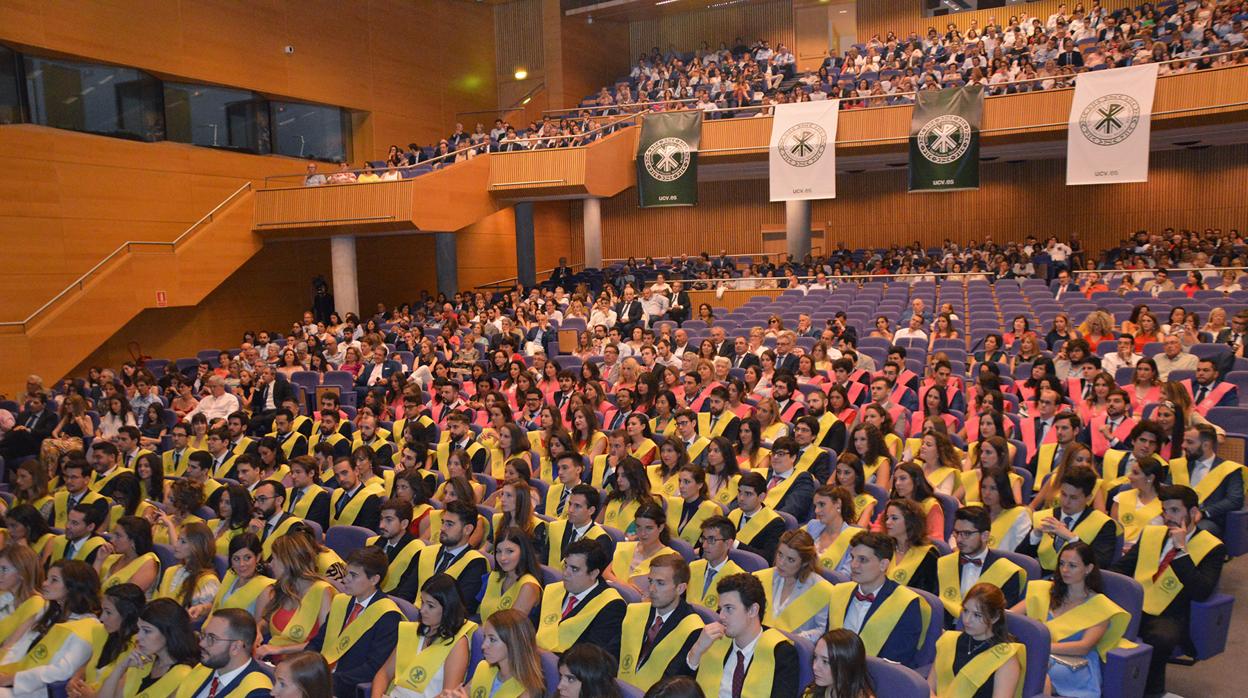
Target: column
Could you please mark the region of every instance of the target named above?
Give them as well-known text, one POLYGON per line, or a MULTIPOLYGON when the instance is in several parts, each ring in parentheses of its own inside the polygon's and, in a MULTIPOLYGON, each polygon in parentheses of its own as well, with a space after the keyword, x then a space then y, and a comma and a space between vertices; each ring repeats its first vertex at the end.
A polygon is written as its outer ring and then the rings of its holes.
POLYGON ((584 260, 585 268, 602 268, 602 229, 600 199, 596 198, 588 198, 583 201, 583 222, 584 260))
POLYGON ((438 291, 450 298, 459 290, 458 278, 457 241, 455 233, 447 232, 435 232, 435 262, 438 291))
POLYGON ((519 202, 514 207, 516 250, 517 279, 520 284, 527 288, 537 285, 536 268, 535 237, 532 202, 519 202))
POLYGON ((799 263, 811 250, 811 204, 809 200, 785 201, 787 251, 799 263))
POLYGON ((356 241, 354 236, 333 236, 331 240, 331 261, 332 281, 335 309, 341 314, 352 313, 359 314, 359 294, 358 287, 356 241))

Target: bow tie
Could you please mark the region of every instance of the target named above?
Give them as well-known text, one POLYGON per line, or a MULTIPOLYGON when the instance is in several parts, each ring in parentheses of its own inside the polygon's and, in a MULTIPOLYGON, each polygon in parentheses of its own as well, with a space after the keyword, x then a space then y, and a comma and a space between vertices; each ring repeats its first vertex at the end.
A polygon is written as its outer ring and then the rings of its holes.
POLYGON ((875 593, 869 594, 862 594, 859 590, 855 589, 853 593, 853 597, 856 601, 872 603, 875 601, 876 597, 875 593))
POLYGON ((968 557, 964 555, 960 555, 959 558, 960 564, 965 565, 970 564, 979 567, 983 567, 983 560, 968 557))

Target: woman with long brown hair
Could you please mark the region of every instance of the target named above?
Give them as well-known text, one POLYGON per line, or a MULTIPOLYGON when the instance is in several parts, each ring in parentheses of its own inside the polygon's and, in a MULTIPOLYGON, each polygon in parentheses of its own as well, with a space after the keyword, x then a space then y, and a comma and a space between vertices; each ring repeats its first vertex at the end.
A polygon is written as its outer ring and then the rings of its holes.
POLYGON ((271 640, 256 649, 256 658, 274 660, 302 651, 324 622, 334 595, 334 588, 318 573, 317 552, 302 534, 287 534, 277 538, 273 543, 269 571, 274 580, 271 601, 257 619, 262 628, 266 628, 271 640))
POLYGON ((155 594, 155 598, 172 598, 183 606, 194 621, 207 616, 219 587, 219 581, 214 570, 215 543, 211 530, 203 522, 191 522, 183 525, 178 532, 178 537, 173 547, 179 563, 165 570, 155 594))
POLYGON ((999 587, 986 583, 977 583, 967 593, 961 611, 962 631, 946 631, 937 642, 935 663, 928 677, 932 694, 941 698, 987 698, 1015 696, 1023 680, 1022 661, 1025 657, 1025 648, 1007 632, 1005 598, 999 587), (975 662, 974 669, 967 670, 970 663, 975 662))
POLYGON ((483 658, 475 668, 467 695, 477 698, 507 697, 512 698, 542 698, 546 686, 536 642, 536 632, 528 618, 514 609, 505 609, 496 612, 484 620, 480 630, 482 637, 481 649, 483 658))

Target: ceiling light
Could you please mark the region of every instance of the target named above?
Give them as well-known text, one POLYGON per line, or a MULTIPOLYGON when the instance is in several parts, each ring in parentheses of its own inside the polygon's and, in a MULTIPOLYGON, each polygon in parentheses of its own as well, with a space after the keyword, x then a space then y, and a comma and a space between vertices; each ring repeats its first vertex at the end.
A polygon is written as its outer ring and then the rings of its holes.
POLYGON ((517 68, 514 73, 515 80, 523 80, 527 78, 527 70, 523 68, 517 68))

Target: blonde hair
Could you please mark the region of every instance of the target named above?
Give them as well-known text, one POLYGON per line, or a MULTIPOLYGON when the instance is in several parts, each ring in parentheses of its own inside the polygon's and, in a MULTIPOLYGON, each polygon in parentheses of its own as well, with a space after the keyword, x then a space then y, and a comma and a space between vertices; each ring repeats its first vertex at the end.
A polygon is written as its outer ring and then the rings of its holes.
POLYGON ((0 559, 8 560, 18 572, 19 578, 18 588, 14 592, 14 604, 19 604, 37 593, 42 584, 44 575, 39 556, 28 546, 10 542, 7 546, 0 550, 0 559))
POLYGON ((527 616, 514 609, 504 609, 491 614, 484 622, 492 627, 498 634, 501 642, 507 649, 513 677, 521 684, 530 695, 539 696, 544 695, 546 686, 540 658, 536 644, 535 629, 527 616))

